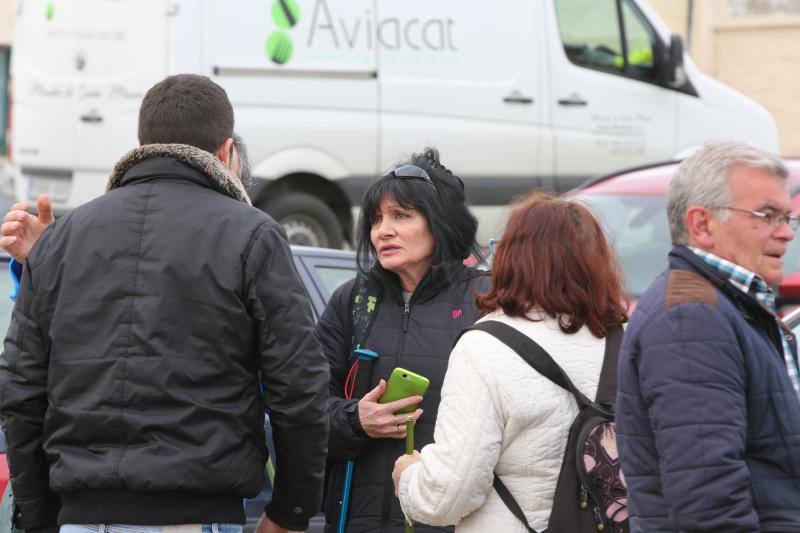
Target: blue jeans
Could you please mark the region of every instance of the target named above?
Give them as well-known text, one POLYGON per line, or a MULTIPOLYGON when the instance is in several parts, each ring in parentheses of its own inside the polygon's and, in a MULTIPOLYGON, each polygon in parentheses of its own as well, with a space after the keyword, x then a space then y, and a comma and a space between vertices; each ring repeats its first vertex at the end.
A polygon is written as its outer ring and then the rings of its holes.
MULTIPOLYGON (((60 527, 59 533, 162 533, 162 526, 134 525, 110 524, 88 525, 79 525, 67 524, 60 527)), ((202 527, 202 533, 242 533, 244 527, 239 524, 204 524, 202 527)))

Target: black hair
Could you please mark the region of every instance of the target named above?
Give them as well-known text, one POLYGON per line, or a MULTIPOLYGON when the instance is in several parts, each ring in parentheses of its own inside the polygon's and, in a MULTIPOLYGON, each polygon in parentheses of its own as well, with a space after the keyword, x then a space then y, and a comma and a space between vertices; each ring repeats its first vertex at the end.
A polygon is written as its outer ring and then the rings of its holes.
POLYGON ((484 258, 484 254, 476 239, 478 222, 467 207, 463 180, 440 163, 440 156, 438 150, 428 147, 421 153, 415 153, 406 161, 399 162, 394 168, 404 165, 413 165, 424 169, 433 182, 435 189, 423 179, 398 179, 391 175, 383 176, 369 186, 362 197, 361 210, 356 237, 357 261, 359 270, 367 274, 376 262, 377 254, 370 237, 372 221, 379 212, 381 203, 386 198, 390 198, 405 208, 412 208, 424 215, 434 241, 433 264, 462 261, 472 254, 480 261, 484 258))
POLYGON ((224 89, 205 76, 191 74, 180 74, 167 77, 148 90, 142 102, 139 113, 138 136, 141 145, 157 143, 173 143, 186 144, 213 153, 233 134, 234 118, 232 106, 224 89))

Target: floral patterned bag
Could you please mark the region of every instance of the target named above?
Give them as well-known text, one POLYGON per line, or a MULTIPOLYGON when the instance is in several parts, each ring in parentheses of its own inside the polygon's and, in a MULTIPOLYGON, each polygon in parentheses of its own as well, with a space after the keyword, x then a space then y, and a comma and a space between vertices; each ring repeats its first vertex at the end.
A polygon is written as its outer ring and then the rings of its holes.
MULTIPOLYGON (((576 471, 579 484, 578 491, 578 508, 591 510, 597 530, 618 533, 626 533, 628 529, 627 494, 625 480, 620 465, 616 441, 615 422, 606 416, 594 416, 584 423, 577 438, 576 471)), ((575 513, 574 506, 569 511, 570 515, 575 513)), ((551 527, 554 520, 551 515, 551 527)))

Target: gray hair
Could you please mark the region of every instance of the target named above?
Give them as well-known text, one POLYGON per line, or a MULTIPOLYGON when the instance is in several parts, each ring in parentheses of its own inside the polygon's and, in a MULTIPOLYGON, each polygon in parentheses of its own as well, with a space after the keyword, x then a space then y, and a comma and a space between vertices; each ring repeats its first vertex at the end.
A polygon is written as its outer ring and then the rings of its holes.
POLYGON ((233 137, 234 145, 235 149, 238 154, 239 164, 238 171, 238 175, 245 189, 248 189, 252 184, 251 166, 246 145, 240 135, 234 132, 233 137))
MULTIPOLYGON (((730 190, 728 182, 733 169, 738 166, 742 166, 759 170, 771 175, 781 182, 787 182, 788 171, 779 157, 743 141, 713 141, 705 144, 696 152, 678 166, 668 188, 666 199, 666 205, 671 237, 673 245, 687 245, 689 236, 684 220, 685 215, 690 206, 697 205, 712 209, 727 206, 730 200, 730 190)), ((719 220, 724 222, 729 213, 725 211, 720 211, 719 220)))

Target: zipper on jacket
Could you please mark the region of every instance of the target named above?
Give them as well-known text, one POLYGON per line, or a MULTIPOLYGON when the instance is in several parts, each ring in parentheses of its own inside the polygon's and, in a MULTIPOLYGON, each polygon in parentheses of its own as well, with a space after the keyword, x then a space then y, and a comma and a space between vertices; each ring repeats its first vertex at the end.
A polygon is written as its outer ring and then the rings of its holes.
POLYGON ((415 299, 413 294, 405 304, 404 302, 402 322, 402 329, 401 327, 402 334, 398 343, 396 359, 396 366, 400 367, 402 366, 403 352, 405 348, 405 342, 408 330, 408 327, 410 319, 410 312, 413 300, 415 299))
MULTIPOLYGON (((427 281, 431 274, 431 268, 429 267, 411 295, 408 300, 404 302, 402 321, 402 334, 399 341, 396 358, 396 366, 402 367, 402 357, 410 319, 410 313, 411 307, 425 286, 427 281)), ((390 527, 391 507, 394 496, 394 488, 391 476, 391 473, 396 457, 391 457, 391 449, 387 451, 387 464, 390 465, 386 479, 383 501, 382 526, 381 532, 385 528, 390 527)))
MULTIPOLYGON (((398 346, 396 360, 396 366, 402 367, 402 358, 409 322, 411 303, 414 298, 414 293, 404 304, 402 323, 402 332, 398 346)), ((391 467, 386 480, 384 489, 382 521, 382 526, 390 526, 391 506, 394 497, 393 484, 391 477, 391 467)), ((393 465, 394 457, 387 457, 387 464, 393 465)), ((390 450, 386 455, 390 455, 390 450)))

